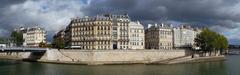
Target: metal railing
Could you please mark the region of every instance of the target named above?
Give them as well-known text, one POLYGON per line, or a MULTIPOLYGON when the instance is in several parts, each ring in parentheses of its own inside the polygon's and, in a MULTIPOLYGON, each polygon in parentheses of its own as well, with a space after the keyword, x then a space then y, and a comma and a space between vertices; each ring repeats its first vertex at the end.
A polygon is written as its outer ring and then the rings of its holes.
POLYGON ((17 47, 2 47, 4 48, 0 48, 0 52, 42 52, 47 50, 47 48, 31 48, 17 47))

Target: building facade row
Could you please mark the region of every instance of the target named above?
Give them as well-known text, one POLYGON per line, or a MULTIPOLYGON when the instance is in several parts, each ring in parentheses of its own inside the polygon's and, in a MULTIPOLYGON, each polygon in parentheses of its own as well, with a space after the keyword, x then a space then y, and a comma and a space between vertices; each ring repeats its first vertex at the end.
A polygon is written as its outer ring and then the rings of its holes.
POLYGON ((146 43, 145 41, 146 47, 146 49, 162 49, 171 50, 173 47, 173 37, 172 28, 170 26, 162 25, 164 24, 158 25, 160 24, 154 24, 156 25, 149 24, 147 29, 146 30, 145 34, 146 38, 145 36, 146 43))
POLYGON ((180 25, 182 26, 173 28, 173 46, 176 48, 182 48, 193 47, 195 43, 194 40, 197 34, 200 33, 200 30, 196 28, 193 28, 187 25, 180 25))
POLYGON ((32 27, 28 27, 26 28, 22 27, 15 29, 15 31, 20 32, 22 33, 24 42, 23 41, 23 46, 26 47, 39 47, 39 43, 44 42, 42 43, 46 43, 46 30, 43 28, 36 26, 32 27))
POLYGON ((195 43, 194 40, 196 37, 201 31, 200 29, 190 27, 189 25, 182 25, 179 27, 173 27, 172 25, 156 24, 155 25, 149 24, 147 29, 146 30, 145 35, 146 45, 146 49, 164 49, 181 48, 191 48, 195 47, 195 43))
POLYGON ((144 39, 144 28, 139 22, 136 23, 131 21, 128 15, 126 14, 122 15, 118 15, 106 14, 104 15, 97 16, 93 17, 89 17, 79 18, 72 19, 71 23, 68 25, 65 31, 65 36, 66 46, 71 48, 90 49, 104 50, 109 49, 144 49, 144 43, 143 45, 144 39), (134 34, 132 34, 130 35, 131 30, 134 31, 139 31, 134 34), (143 36, 143 37, 134 37, 132 40, 130 36, 134 36, 132 35, 137 36, 143 36), (136 47, 136 41, 138 45, 140 43, 142 47, 136 47), (132 25, 136 26, 138 28, 133 27, 132 25), (141 38, 141 42, 140 40, 141 38))
POLYGON ((163 49, 170 50, 174 48, 191 47, 193 47, 194 43, 194 39, 198 33, 195 29, 188 26, 174 27, 170 25, 158 24, 149 24, 147 28, 145 30, 143 25, 138 21, 134 22, 135 21, 131 21, 130 17, 126 14, 122 15, 105 14, 103 15, 99 15, 92 17, 88 17, 86 16, 82 18, 73 18, 70 23, 66 28, 65 30, 60 33, 63 34, 62 32, 65 34, 60 36, 64 36, 65 44, 66 48, 74 48, 90 50, 100 50, 119 49, 163 49))

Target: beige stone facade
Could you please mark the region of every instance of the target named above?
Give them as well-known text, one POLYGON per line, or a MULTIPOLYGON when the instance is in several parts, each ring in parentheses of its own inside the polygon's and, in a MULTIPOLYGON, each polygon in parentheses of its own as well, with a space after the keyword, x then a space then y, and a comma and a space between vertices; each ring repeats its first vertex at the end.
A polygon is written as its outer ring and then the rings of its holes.
POLYGON ((130 41, 129 34, 129 28, 130 18, 127 14, 121 15, 113 15, 109 14, 104 16, 110 17, 113 19, 112 24, 113 22, 112 31, 112 44, 113 48, 111 49, 129 49, 129 39, 130 41))
POLYGON ((154 24, 156 25, 153 25, 149 24, 148 27, 145 32, 145 41, 146 49, 160 49, 171 50, 173 48, 172 43, 173 45, 173 41, 172 28, 169 26, 161 24, 163 25, 154 24))
POLYGON ((71 36, 71 41, 70 45, 73 46, 77 47, 78 46, 82 49, 111 49, 111 34, 112 24, 111 20, 113 19, 106 17, 99 17, 89 18, 85 17, 85 18, 76 19, 72 20, 71 25, 70 23, 71 29, 70 28, 71 36))
POLYGON ((145 49, 145 41, 144 36, 145 38, 144 34, 145 36, 144 32, 144 28, 142 24, 141 25, 139 21, 136 22, 130 22, 129 26, 130 30, 129 34, 130 38, 130 49, 145 49))
POLYGON ((31 27, 27 28, 25 33, 23 33, 23 37, 24 41, 23 45, 29 47, 37 47, 40 45, 38 44, 42 42, 46 43, 46 31, 42 28, 37 26, 35 27, 31 27))
POLYGON ((174 41, 173 45, 175 48, 179 48, 190 47, 191 48, 194 44, 194 40, 197 34, 197 33, 192 27, 184 25, 183 25, 180 27, 173 28, 173 41, 174 41))
POLYGON ((65 32, 64 31, 66 30, 61 30, 57 32, 54 36, 54 38, 55 38, 59 37, 64 38, 65 32))
POLYGON ((108 14, 104 15, 100 15, 93 17, 88 17, 78 18, 72 19, 72 20, 68 27, 66 28, 65 33, 65 39, 67 47, 71 48, 75 48, 93 50, 97 49, 95 50, 118 49, 128 49, 129 41, 129 24, 130 20, 127 14, 121 15, 117 15, 108 14))

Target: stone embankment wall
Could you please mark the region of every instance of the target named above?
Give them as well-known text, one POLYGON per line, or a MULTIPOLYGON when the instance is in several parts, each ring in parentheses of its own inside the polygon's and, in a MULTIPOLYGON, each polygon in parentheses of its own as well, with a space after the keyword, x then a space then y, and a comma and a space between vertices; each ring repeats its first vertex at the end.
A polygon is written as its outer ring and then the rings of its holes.
POLYGON ((13 59, 26 59, 30 57, 31 53, 32 52, 4 52, 0 53, 0 58, 13 59))
POLYGON ((52 50, 48 50, 40 61, 45 62, 58 62, 67 63, 86 64, 92 65, 101 64, 126 64, 143 63, 148 63, 156 61, 164 60, 179 57, 184 56, 187 54, 186 50, 62 50, 50 49, 52 50))
MULTIPOLYGON (((67 49, 65 50, 49 49, 38 59, 37 60, 41 62, 63 63, 80 64, 96 65, 99 64, 134 64, 139 63, 141 64, 164 60, 174 58, 180 57, 184 56, 188 54, 187 50, 80 50, 72 49, 74 50, 67 49)), ((26 59, 27 58, 34 59, 32 58, 37 58, 40 56, 34 56, 35 53, 25 52, 14 52, 10 53, 0 53, 0 58, 3 57, 7 57, 11 59, 18 58, 26 59)))

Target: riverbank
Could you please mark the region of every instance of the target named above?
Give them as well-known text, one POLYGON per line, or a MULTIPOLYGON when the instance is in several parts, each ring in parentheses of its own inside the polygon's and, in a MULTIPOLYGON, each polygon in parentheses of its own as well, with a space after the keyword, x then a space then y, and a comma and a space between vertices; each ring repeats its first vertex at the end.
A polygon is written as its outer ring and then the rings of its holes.
POLYGON ((1 59, 8 60, 22 60, 22 58, 14 57, 16 56, 0 56, 0 61, 1 59))
POLYGON ((174 59, 178 61, 173 61, 175 62, 165 60, 164 62, 164 60, 160 62, 156 63, 146 62, 148 63, 144 62, 127 62, 129 61, 123 62, 122 61, 116 62, 95 62, 92 64, 88 64, 91 62, 78 62, 62 61, 40 61, 38 62, 45 63, 59 64, 63 64, 78 65, 126 65, 139 64, 154 65, 165 65, 180 64, 184 64, 197 63, 212 62, 224 61, 228 59, 224 58, 226 57, 222 55, 223 56, 216 56, 200 57, 194 58, 181 60, 181 58, 177 59, 174 59), (100 64, 97 64, 98 63, 100 64))
MULTIPOLYGON (((173 63, 173 61, 167 61, 167 60, 156 63, 151 63, 141 62, 143 63, 137 62, 121 62, 123 61, 119 62, 110 62, 108 63, 104 62, 104 64, 101 63, 102 64, 97 64, 96 62, 93 64, 88 64, 91 62, 87 62, 71 61, 39 61, 37 62, 44 63, 59 64, 63 64, 76 65, 126 65, 139 64, 154 65, 163 65, 178 64, 183 64, 198 63, 210 62, 223 61, 228 60, 224 57, 226 56, 209 56, 207 57, 201 57, 193 58, 189 59, 181 60, 181 58, 177 59, 174 60, 178 60, 174 62, 176 63, 173 63), (182 61, 177 61, 180 60, 182 61)), ((0 60, 2 59, 7 60, 25 61, 29 62, 29 60, 25 60, 21 58, 9 56, 6 56, 2 57, 1 55, 0 60)), ((101 62, 99 62, 97 62, 99 63, 101 62)))
POLYGON ((223 55, 221 56, 216 56, 204 57, 194 58, 191 60, 184 62, 181 63, 194 63, 207 62, 212 62, 219 61, 223 61, 227 60, 225 56, 223 55))
POLYGON ((209 62, 218 61, 222 61, 226 60, 225 56, 223 55, 219 56, 213 56, 199 57, 192 58, 191 56, 186 56, 178 58, 169 59, 160 61, 153 62, 151 63, 147 63, 150 64, 179 64, 194 63, 209 62))
POLYGON ((0 53, 0 58, 29 61, 35 61, 45 63, 65 64, 70 64, 89 65, 103 65, 122 64, 172 64, 185 63, 202 62, 215 61, 224 60, 224 56, 214 56, 202 57, 192 58, 190 54, 191 52, 187 50, 63 50, 51 49, 49 50, 48 50, 44 53, 26 53, 22 52, 4 53, 0 53))
POLYGON ((40 62, 60 63, 62 63, 79 64, 96 65, 115 64, 141 64, 150 63, 156 61, 164 60, 179 57, 186 56, 189 52, 186 50, 56 50, 52 49, 54 50, 48 50, 45 54, 39 61, 40 62))

